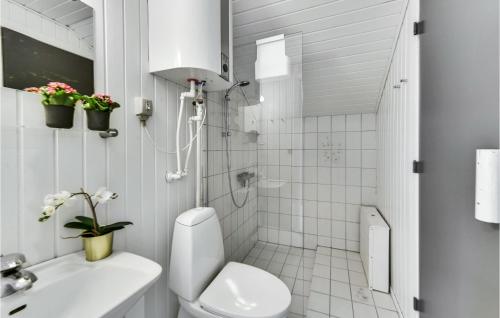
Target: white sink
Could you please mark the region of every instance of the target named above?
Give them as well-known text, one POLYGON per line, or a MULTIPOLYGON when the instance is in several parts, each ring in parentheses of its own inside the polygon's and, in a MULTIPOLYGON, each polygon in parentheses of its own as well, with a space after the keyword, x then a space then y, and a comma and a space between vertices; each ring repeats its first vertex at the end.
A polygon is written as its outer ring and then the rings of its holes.
POLYGON ((29 268, 38 278, 33 287, 26 291, 21 291, 1 299, 0 317, 27 318, 75 318, 122 317, 137 302, 159 277, 162 270, 161 266, 146 258, 125 252, 115 252, 106 259, 95 262, 86 262, 83 253, 75 253, 48 261, 29 268), (25 308, 10 316, 9 313, 25 306, 25 308))

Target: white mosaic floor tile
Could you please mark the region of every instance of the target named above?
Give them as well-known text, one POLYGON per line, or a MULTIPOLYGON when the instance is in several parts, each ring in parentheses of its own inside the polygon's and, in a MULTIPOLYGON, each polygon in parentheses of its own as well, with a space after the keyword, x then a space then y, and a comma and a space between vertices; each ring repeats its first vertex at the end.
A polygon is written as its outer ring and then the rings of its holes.
POLYGON ((351 289, 349 284, 337 281, 332 280, 331 283, 331 295, 334 296, 351 300, 351 289))
POLYGON ((331 279, 333 280, 349 283, 349 278, 348 271, 344 269, 335 268, 331 268, 331 279))
POLYGON ((376 291, 373 291, 372 293, 374 300, 376 306, 379 307, 393 311, 397 311, 395 306, 392 298, 390 294, 388 294, 376 291))
POLYGON ((311 291, 313 291, 329 295, 330 293, 330 281, 329 279, 316 276, 313 276, 310 287, 311 291))
POLYGON ((268 243, 257 242, 255 246, 247 255, 243 262, 266 270, 281 279, 289 289, 292 295, 292 301, 289 311, 288 318, 399 318, 391 295, 369 290, 366 278, 359 253, 319 246, 317 251, 268 243))
POLYGON ((363 273, 351 271, 349 271, 349 279, 351 284, 354 285, 365 287, 368 287, 367 280, 365 274, 363 273))
POLYGON ((377 313, 377 312, 374 306, 372 306, 360 303, 353 302, 353 304, 354 318, 378 318, 377 313))
POLYGON ((268 266, 266 270, 272 274, 276 275, 274 276, 279 276, 284 265, 283 263, 279 263, 273 262, 271 261, 268 266))
POLYGON ((296 277, 298 272, 298 266, 291 265, 289 264, 285 264, 283 267, 281 274, 281 275, 291 277, 296 277))
POLYGON ((313 270, 313 276, 317 276, 330 279, 330 267, 325 265, 317 264, 315 264, 313 270))
POLYGON ((322 313, 329 314, 329 297, 330 296, 312 291, 311 290, 309 298, 308 309, 315 311, 321 312, 322 313))
POLYGON ((302 315, 304 314, 304 296, 297 295, 293 295, 292 293, 292 297, 291 306, 290 304, 289 312, 302 315))
POLYGON ((372 293, 368 288, 351 285, 351 291, 352 301, 363 303, 374 306, 373 298, 372 297, 372 293))
POLYGON ((398 313, 394 311, 392 311, 385 309, 377 307, 376 309, 377 309, 378 314, 378 318, 399 318, 398 313))
POLYGON ((348 300, 341 298, 335 297, 331 297, 330 300, 330 315, 335 317, 342 318, 352 318, 353 316, 353 309, 352 302, 348 300))
POLYGON ((348 263, 346 258, 339 257, 335 257, 335 256, 331 258, 332 267, 343 269, 347 269, 348 267, 348 263))
MULTIPOLYGON (((317 311, 308 310, 306 316, 308 318, 328 318, 331 317, 327 314, 316 312, 317 311)), ((290 318, 289 316, 288 318, 290 318)))
POLYGON ((361 272, 359 273, 364 273, 364 270, 361 261, 357 261, 349 259, 348 262, 348 268, 350 271, 361 272))
POLYGON ((285 263, 288 264, 298 266, 300 265, 301 257, 302 256, 296 255, 288 254, 286 258, 285 263))

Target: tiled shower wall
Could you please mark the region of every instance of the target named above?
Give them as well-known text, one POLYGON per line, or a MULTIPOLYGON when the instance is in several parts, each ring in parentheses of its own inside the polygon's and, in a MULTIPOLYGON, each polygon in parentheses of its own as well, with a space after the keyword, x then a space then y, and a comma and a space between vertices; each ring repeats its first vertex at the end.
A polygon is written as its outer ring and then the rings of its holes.
POLYGON ((286 146, 290 134, 278 132, 279 137, 272 137, 280 142, 274 146, 269 143, 259 142, 259 173, 266 170, 270 179, 291 180, 291 202, 286 202, 280 193, 286 192, 287 185, 283 183, 281 191, 274 191, 277 197, 259 188, 259 239, 276 243, 276 237, 269 235, 275 231, 282 231, 288 224, 288 215, 292 215, 291 228, 299 232, 303 231, 303 246, 308 249, 322 246, 359 251, 359 212, 361 204, 374 205, 376 201, 376 114, 368 113, 303 118, 303 133, 291 134, 291 145, 286 146), (260 153, 268 153, 267 162, 265 156, 260 153))
MULTIPOLYGON (((226 262, 232 260, 240 261, 246 256, 257 240, 257 195, 255 178, 251 181, 248 202, 241 208, 236 208, 231 199, 226 164, 225 141, 222 136, 223 125, 222 99, 220 93, 209 93, 207 107, 208 112, 207 119, 208 151, 203 152, 207 160, 207 167, 204 173, 205 192, 208 196, 208 205, 214 208, 217 212, 223 233, 226 262)), ((244 120, 238 100, 237 92, 232 92, 233 99, 230 103, 230 128, 231 132, 230 141, 231 175, 234 194, 237 202, 240 206, 245 197, 246 190, 236 180, 236 174, 245 171, 257 173, 257 147, 255 134, 245 133, 243 128, 244 120)))

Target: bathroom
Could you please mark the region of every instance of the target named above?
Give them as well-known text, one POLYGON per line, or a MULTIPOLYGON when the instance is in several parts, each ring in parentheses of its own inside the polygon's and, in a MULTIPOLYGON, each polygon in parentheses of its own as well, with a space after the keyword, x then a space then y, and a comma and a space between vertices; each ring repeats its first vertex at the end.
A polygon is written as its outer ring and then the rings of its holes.
POLYGON ((0 112, 1 127, 0 244, 2 279, 1 317, 74 317, 179 318, 196 317, 384 318, 499 317, 500 192, 499 1, 335 0, 1 0, 2 58, 0 112), (55 91, 67 98, 63 105, 50 95, 55 91))

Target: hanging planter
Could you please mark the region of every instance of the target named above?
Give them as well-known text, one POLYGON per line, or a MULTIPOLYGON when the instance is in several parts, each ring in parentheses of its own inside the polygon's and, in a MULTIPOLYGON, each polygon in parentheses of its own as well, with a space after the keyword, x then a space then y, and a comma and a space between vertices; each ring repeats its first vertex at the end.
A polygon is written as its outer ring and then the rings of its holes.
POLYGON ((105 131, 109 129, 110 113, 111 112, 104 112, 92 110, 86 110, 87 118, 87 123, 88 129, 98 131, 105 131))
POLYGON ((63 128, 67 129, 72 128, 73 122, 74 112, 75 108, 62 105, 44 105, 45 111, 45 119, 47 127, 56 128, 63 128))
POLYGON ((94 94, 91 96, 83 96, 82 99, 83 102, 82 107, 86 111, 87 117, 87 125, 88 129, 98 131, 105 131, 109 129, 110 113, 116 108, 121 106, 117 103, 113 102, 109 95, 99 94, 94 94))
POLYGON ((47 127, 56 128, 63 128, 67 129, 72 127, 75 107, 75 104, 80 100, 81 96, 76 90, 67 84, 58 82, 51 82, 39 88, 35 87, 26 88, 25 91, 40 94, 42 97, 42 104, 45 110, 45 119, 47 127))

